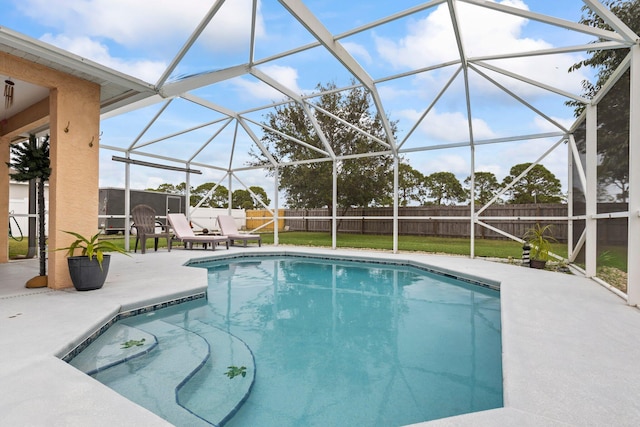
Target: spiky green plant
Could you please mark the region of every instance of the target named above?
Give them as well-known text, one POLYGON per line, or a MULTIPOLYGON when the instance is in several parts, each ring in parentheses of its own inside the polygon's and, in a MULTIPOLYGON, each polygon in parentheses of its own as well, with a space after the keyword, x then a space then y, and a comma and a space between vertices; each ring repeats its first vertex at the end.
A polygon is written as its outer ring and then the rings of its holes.
POLYGON ((51 173, 49 153, 49 137, 48 135, 39 142, 35 135, 29 135, 29 140, 22 143, 11 146, 12 161, 5 164, 16 171, 13 173, 9 173, 10 177, 15 180, 21 182, 27 182, 32 180, 36 180, 37 190, 37 201, 39 225, 40 276, 46 276, 46 258, 45 254, 46 250, 45 223, 45 199, 44 192, 45 182, 49 180, 51 173))
POLYGON ((558 241, 554 238, 551 233, 553 228, 552 223, 545 226, 542 226, 537 223, 525 233, 524 238, 531 246, 531 259, 543 261, 549 260, 549 253, 551 248, 551 244, 558 241))
POLYGON ((89 238, 83 236, 78 233, 69 231, 62 230, 62 231, 77 238, 68 247, 55 249, 58 250, 67 250, 67 256, 74 256, 76 250, 81 250, 81 255, 89 257, 91 259, 96 258, 101 268, 101 270, 105 252, 118 252, 130 256, 124 249, 107 240, 99 240, 100 232, 89 238))

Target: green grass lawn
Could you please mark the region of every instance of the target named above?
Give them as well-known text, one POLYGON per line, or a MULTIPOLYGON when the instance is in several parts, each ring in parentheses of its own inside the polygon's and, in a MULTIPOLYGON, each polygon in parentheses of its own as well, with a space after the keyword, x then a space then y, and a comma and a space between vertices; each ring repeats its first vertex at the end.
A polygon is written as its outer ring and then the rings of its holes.
POLYGON ((26 237, 19 241, 13 240, 11 237, 9 240, 9 258, 14 259, 24 257, 28 254, 28 241, 26 237))
MULTIPOLYGON (((470 255, 469 239, 463 238, 423 237, 419 236, 399 236, 398 247, 399 251, 412 251, 458 255, 470 255)), ((475 244, 475 255, 480 257, 509 258, 520 259, 522 255, 522 245, 517 242, 502 240, 476 239, 475 244)), ((349 234, 339 233, 337 237, 337 246, 341 248, 361 248, 383 250, 393 250, 392 236, 349 234)), ((303 246, 331 247, 331 234, 320 232, 283 232, 279 234, 279 244, 303 246)), ((19 242, 10 239, 9 252, 11 258, 25 256, 28 249, 26 238, 19 242)), ((619 268, 623 266, 626 271, 626 256, 615 251, 611 251, 606 262, 619 268), (619 259, 624 257, 624 262, 619 259)), ((567 257, 567 247, 563 244, 554 244, 552 251, 563 257, 567 257)), ((120 236, 103 236, 123 248, 124 246, 124 237, 120 236)), ((273 233, 263 233, 263 240, 264 244, 273 244, 273 233)), ((153 248, 153 239, 148 239, 147 248, 153 248)), ((159 247, 166 247, 166 241, 160 238, 159 247)), ((130 242, 132 248, 135 242, 133 237, 130 242)))
MULTIPOLYGON (((401 251, 410 251, 470 256, 470 238, 453 238, 410 236, 399 236, 397 248, 401 251)), ((627 260, 626 248, 616 247, 600 248, 600 255, 598 259, 598 276, 619 289, 626 293, 626 282, 627 260)), ((503 240, 475 239, 475 256, 483 257, 520 260, 522 256, 522 245, 518 242, 503 240)), ((337 246, 341 248, 354 248, 384 250, 391 251, 393 247, 392 236, 349 234, 339 233, 337 237, 337 246)), ((332 243, 331 233, 322 232, 281 232, 279 236, 279 243, 285 245, 324 247, 331 247, 332 243)), ((28 245, 26 237, 20 242, 10 239, 9 248, 9 255, 11 259, 23 257, 27 254, 28 245)), ((567 257, 567 248, 565 244, 552 244, 552 252, 563 257, 567 257)), ((121 235, 103 236, 124 249, 124 239, 121 235)), ((274 237, 273 233, 262 233, 263 243, 267 245, 273 244, 274 237)), ((153 239, 148 239, 147 248, 153 251, 153 239)), ((166 240, 160 239, 158 247, 166 247, 166 240)), ((135 243, 135 235, 130 241, 131 248, 135 243)))
MULTIPOLYGON (((470 255, 470 238, 454 238, 411 236, 398 236, 398 250, 403 251, 414 251, 463 255, 470 255)), ((519 242, 500 240, 476 239, 475 244, 475 255, 483 257, 507 258, 511 257, 520 259, 522 255, 522 246, 519 242)), ((383 250, 393 250, 392 236, 349 234, 337 233, 337 246, 341 248, 365 248, 383 250)), ((288 232, 279 234, 279 244, 285 244, 305 246, 331 247, 332 242, 330 233, 314 232, 288 232)), ((553 252, 566 257, 567 253, 566 245, 561 244, 553 244, 553 252)), ((267 244, 273 244, 273 233, 263 235, 263 242, 267 244)))
POLYGON ((613 267, 626 272, 627 270, 627 248, 622 246, 603 246, 598 248, 599 256, 597 266, 604 266, 613 267))

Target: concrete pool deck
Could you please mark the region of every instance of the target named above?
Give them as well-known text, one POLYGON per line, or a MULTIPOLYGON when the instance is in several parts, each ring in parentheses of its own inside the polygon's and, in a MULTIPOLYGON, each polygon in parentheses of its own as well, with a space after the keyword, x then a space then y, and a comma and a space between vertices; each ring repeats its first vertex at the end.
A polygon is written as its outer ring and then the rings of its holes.
POLYGON ((170 424, 70 366, 59 359, 119 312, 154 304, 194 294, 206 289, 206 270, 182 266, 190 259, 240 253, 264 253, 276 251, 336 255, 350 255, 421 262, 434 267, 501 282, 504 391, 504 408, 469 414, 420 424, 426 426, 613 426, 635 426, 640 424, 640 310, 627 306, 624 300, 593 281, 574 275, 535 270, 477 259, 426 254, 322 249, 281 246, 265 246, 211 251, 175 249, 169 253, 163 250, 130 256, 114 255, 105 287, 97 291, 77 292, 73 288, 61 291, 24 288, 24 282, 38 273, 38 260, 20 260, 0 265, 0 412, 3 425, 14 426, 166 426, 170 424))

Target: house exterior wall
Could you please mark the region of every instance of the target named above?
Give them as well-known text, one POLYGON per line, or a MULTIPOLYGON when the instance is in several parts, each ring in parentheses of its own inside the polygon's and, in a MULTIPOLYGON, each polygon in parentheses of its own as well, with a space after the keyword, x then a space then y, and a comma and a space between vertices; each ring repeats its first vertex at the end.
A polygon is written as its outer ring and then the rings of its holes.
MULTIPOLYGON (((9 211, 7 208, 9 204, 9 177, 8 173, 0 173, 0 224, 7 224, 9 217, 9 211)), ((0 169, 9 161, 10 151, 9 138, 4 137, 0 137, 0 169)), ((7 233, 0 233, 0 263, 4 263, 8 262, 8 242, 9 238, 7 233)))
MULTIPOLYGON (((49 249, 67 246, 72 239, 61 230, 71 230, 84 235, 94 235, 98 212, 99 142, 100 87, 96 84, 5 53, 0 53, 0 72, 49 89, 49 98, 19 112, 3 122, 0 131, 0 160, 8 161, 9 151, 8 144, 11 138, 48 124, 50 132, 50 153, 52 172, 50 179, 50 202, 48 231, 49 249)), ((72 286, 64 252, 50 251, 48 257, 48 286, 57 289, 72 286)), ((8 173, 0 179, 0 220, 8 224, 9 201, 9 184, 8 173)), ((8 233, 0 233, 0 262, 8 262, 8 233)))
MULTIPOLYGON (((51 91, 51 118, 50 122, 51 138, 50 154, 52 169, 50 180, 49 248, 67 247, 74 238, 62 230, 74 231, 82 235, 90 236, 96 233, 96 223, 98 215, 99 157, 99 126, 100 94, 98 86, 89 82, 75 79, 63 79, 57 87, 51 91)), ((58 289, 72 286, 65 253, 52 250, 49 254, 49 287, 58 289)))

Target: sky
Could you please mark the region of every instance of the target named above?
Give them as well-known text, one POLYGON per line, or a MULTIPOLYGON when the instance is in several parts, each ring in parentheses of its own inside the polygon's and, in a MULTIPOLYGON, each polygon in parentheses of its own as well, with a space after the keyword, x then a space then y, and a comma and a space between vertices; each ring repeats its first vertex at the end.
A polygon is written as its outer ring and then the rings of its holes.
MULTIPOLYGON (((148 82, 155 84, 214 1, 200 0, 2 0, 1 25, 148 82)), ((398 141, 407 152, 402 156, 424 175, 441 171, 452 171, 461 182, 469 175, 471 160, 469 147, 425 150, 421 148, 468 142, 470 137, 462 74, 451 80, 457 67, 445 67, 376 84, 388 118, 398 123, 398 141), (436 97, 437 101, 416 129, 412 130, 436 97)), ((215 122, 211 125, 143 147, 160 157, 186 159, 199 152, 194 161, 214 165, 217 169, 200 168, 204 174, 191 176, 191 186, 223 180, 225 168, 246 166, 251 139, 234 125, 223 127, 222 115, 180 99, 173 101, 155 124, 142 133, 161 107, 160 103, 101 121, 101 146, 126 148, 139 138, 142 144, 182 130, 215 122), (235 151, 229 151, 235 138, 235 151)), ((457 59, 459 53, 446 3, 339 40, 344 47, 374 80, 457 59)), ((567 128, 574 122, 573 111, 564 105, 566 98, 482 68, 483 74, 470 70, 469 77, 473 138, 477 141, 558 131, 557 123, 567 128), (530 103, 531 109, 497 87, 503 84, 516 96, 530 103), (552 122, 531 110, 543 111, 552 122)), ((591 36, 456 1, 465 52, 470 57, 584 44, 593 40, 591 36)), ((248 62, 252 0, 227 0, 168 80, 237 65, 248 62)), ((341 88, 349 85, 353 77, 328 53, 318 47, 259 65, 259 70, 297 94, 310 94, 318 84, 334 83, 341 88)), ((333 35, 341 33, 424 3, 417 0, 365 1, 308 0, 304 4, 333 35)), ((254 57, 258 60, 316 41, 276 0, 261 0, 256 19, 254 57)), ((487 62, 578 96, 582 80, 594 78, 587 69, 568 74, 568 67, 586 57, 580 52, 487 62)), ((241 76, 193 91, 197 96, 236 111, 245 111, 282 100, 282 95, 252 76, 241 76)), ((501 181, 515 164, 534 161, 559 140, 555 137, 496 144, 477 144, 475 151, 475 170, 493 172, 501 181)), ((497 0, 502 4, 577 22, 581 17, 582 0, 497 0)), ((154 188, 163 183, 178 184, 186 179, 183 173, 132 166, 131 185, 135 189, 154 188)), ((110 160, 117 151, 101 149, 100 187, 124 187, 124 165, 110 160)), ((566 193, 567 149, 564 143, 541 162, 560 179, 566 193)), ((273 195, 274 181, 260 170, 238 172, 239 184, 261 186, 273 195)), ((246 113, 245 117, 260 123, 270 108, 246 113)), ((260 127, 252 124, 251 129, 260 137, 260 127)))

